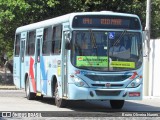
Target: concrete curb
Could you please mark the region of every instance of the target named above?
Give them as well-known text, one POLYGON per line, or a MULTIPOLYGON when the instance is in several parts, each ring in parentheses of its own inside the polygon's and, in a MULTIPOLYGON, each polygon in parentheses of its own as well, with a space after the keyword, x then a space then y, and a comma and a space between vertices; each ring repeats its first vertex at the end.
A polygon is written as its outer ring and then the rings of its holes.
POLYGON ((4 86, 0 85, 0 90, 19 90, 15 87, 17 86, 12 86, 2 85, 4 86))
POLYGON ((160 96, 143 96, 143 99, 160 99, 160 96))

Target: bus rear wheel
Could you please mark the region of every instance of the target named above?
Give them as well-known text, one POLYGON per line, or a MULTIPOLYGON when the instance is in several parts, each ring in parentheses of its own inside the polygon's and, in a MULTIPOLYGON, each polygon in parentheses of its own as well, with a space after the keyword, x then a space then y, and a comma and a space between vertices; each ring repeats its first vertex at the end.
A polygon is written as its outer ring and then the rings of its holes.
POLYGON ((110 104, 113 109, 122 109, 122 108, 124 104, 124 100, 110 100, 110 104))
POLYGON ((30 89, 29 78, 27 76, 27 80, 25 86, 26 89, 25 90, 27 99, 30 100, 36 99, 35 98, 36 94, 31 92, 30 93, 30 89))
POLYGON ((57 82, 55 85, 54 97, 55 95, 55 104, 56 106, 62 108, 60 107, 65 107, 66 103, 66 100, 63 99, 59 97, 58 84, 57 82))

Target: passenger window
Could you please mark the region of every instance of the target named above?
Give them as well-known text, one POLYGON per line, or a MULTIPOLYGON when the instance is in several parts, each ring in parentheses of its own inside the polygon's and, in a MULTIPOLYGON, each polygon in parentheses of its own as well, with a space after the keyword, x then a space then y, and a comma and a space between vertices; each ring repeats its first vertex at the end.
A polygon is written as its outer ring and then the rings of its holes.
POLYGON ((15 51, 14 52, 15 56, 19 56, 20 52, 20 34, 19 34, 17 35, 16 36, 15 47, 15 51))
POLYGON ((27 42, 26 54, 29 55, 34 55, 35 51, 35 31, 31 31, 30 33, 29 31, 29 34, 27 42))
POLYGON ((61 52, 61 47, 62 33, 62 25, 58 25, 58 26, 53 27, 52 41, 52 54, 60 54, 61 52))
POLYGON ((42 53, 44 55, 49 55, 51 50, 51 35, 52 37, 51 32, 52 34, 51 30, 52 32, 52 27, 48 27, 50 28, 45 28, 44 31, 43 40, 42 53))

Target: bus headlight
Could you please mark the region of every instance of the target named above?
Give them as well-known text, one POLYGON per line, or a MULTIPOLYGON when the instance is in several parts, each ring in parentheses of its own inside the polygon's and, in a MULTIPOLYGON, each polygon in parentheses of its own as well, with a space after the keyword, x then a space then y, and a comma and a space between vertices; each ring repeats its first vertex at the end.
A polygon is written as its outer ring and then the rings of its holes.
POLYGON ((73 80, 75 85, 79 87, 89 87, 81 78, 74 76, 73 80))
POLYGON ((127 87, 129 88, 133 88, 138 87, 141 83, 141 79, 139 78, 137 78, 131 82, 127 87))

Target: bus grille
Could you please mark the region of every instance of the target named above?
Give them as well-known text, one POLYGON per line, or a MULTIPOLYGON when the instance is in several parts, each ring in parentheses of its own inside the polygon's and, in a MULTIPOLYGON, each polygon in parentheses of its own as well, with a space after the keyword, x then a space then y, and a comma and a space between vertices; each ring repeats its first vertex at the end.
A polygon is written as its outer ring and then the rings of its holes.
POLYGON ((99 90, 95 90, 95 91, 98 97, 99 96, 118 96, 119 95, 121 91, 105 91, 99 90))
MULTIPOLYGON (((106 87, 105 84, 92 84, 92 86, 97 87, 106 87)), ((111 84, 110 87, 123 87, 123 84, 111 84)))
POLYGON ((122 81, 127 79, 128 78, 132 76, 130 75, 120 75, 114 76, 116 75, 111 76, 111 75, 106 76, 98 75, 85 75, 85 76, 94 81, 99 81, 112 82, 122 81))

